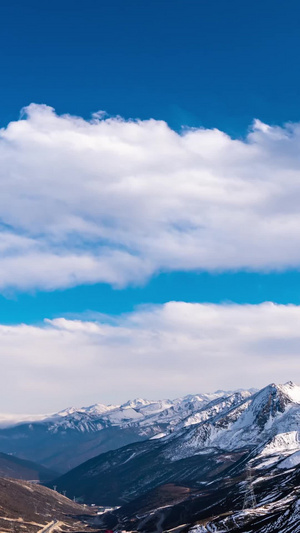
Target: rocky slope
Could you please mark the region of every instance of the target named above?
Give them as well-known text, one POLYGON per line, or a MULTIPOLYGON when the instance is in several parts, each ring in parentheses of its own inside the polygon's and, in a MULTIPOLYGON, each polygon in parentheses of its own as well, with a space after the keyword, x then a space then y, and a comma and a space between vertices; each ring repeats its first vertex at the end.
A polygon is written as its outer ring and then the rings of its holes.
POLYGON ((73 531, 84 530, 91 531, 91 529, 84 523, 92 518, 93 512, 50 489, 24 481, 0 478, 0 529, 2 533, 14 531, 16 533, 22 532, 35 533, 43 529, 46 524, 56 523, 60 530, 69 532, 73 531))
POLYGON ((300 533, 300 509, 299 505, 300 485, 300 466, 296 465, 289 469, 283 468, 284 458, 276 465, 262 467, 258 459, 251 459, 250 454, 245 460, 226 468, 222 474, 193 487, 182 486, 175 484, 159 486, 126 504, 116 511, 101 518, 100 527, 121 527, 127 531, 137 530, 147 533, 161 533, 165 531, 199 533, 225 532, 264 533, 300 533), (246 467, 251 467, 251 480, 246 467))
POLYGON ((265 472, 263 476, 258 476, 256 471, 253 469, 253 487, 255 498, 255 505, 252 507, 238 508, 238 492, 243 497, 247 488, 247 480, 238 484, 235 488, 235 499, 231 496, 232 505, 227 503, 227 509, 220 512, 209 513, 210 517, 206 517, 197 521, 192 528, 188 528, 188 531, 195 533, 227 532, 262 533, 300 533, 300 502, 299 498, 300 490, 300 472, 299 467, 294 467, 293 469, 281 472, 271 469, 265 472))

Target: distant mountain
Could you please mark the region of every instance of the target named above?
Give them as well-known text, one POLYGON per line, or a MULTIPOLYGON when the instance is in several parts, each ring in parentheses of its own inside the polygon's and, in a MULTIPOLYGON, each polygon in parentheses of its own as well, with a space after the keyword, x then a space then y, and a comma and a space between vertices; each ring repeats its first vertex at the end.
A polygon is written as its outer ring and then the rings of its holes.
POLYGON ((25 480, 38 481, 46 483, 58 476, 57 472, 53 471, 35 463, 30 461, 24 460, 18 458, 4 453, 0 453, 0 477, 20 479, 25 480))
POLYGON ((1 509, 0 518, 0 528, 1 532, 7 532, 12 531, 16 533, 36 533, 41 530, 47 525, 56 524, 60 530, 71 532, 73 531, 84 530, 88 533, 90 530, 83 521, 91 515, 91 511, 61 495, 54 491, 42 486, 24 481, 0 478, 0 505, 1 509))
POLYGON ((300 461, 299 453, 300 447, 299 431, 300 415, 300 388, 290 382, 284 385, 270 385, 252 395, 246 392, 237 392, 225 397, 216 398, 199 408, 197 412, 180 420, 166 436, 131 445, 95 457, 59 478, 56 482, 60 490, 72 491, 84 501, 112 505, 122 505, 161 485, 173 483, 193 488, 197 487, 201 484, 211 482, 235 468, 238 472, 242 472, 247 462, 256 460, 260 470, 272 465, 279 468, 280 464, 287 469, 289 455, 300 461))
MULTIPOLYGON (((69 408, 52 415, 38 415, 30 420, 30 416, 13 417, 6 415, 0 415, 0 451, 12 454, 27 460, 36 461, 51 469, 54 469, 62 473, 101 453, 119 448, 131 443, 171 434, 180 423, 186 426, 196 423, 198 414, 207 404, 229 394, 219 390, 217 393, 207 394, 191 395, 173 400, 151 401, 139 398, 118 406, 98 404, 81 408, 69 408)), ((246 397, 250 396, 251 392, 247 391, 238 393, 246 397)))

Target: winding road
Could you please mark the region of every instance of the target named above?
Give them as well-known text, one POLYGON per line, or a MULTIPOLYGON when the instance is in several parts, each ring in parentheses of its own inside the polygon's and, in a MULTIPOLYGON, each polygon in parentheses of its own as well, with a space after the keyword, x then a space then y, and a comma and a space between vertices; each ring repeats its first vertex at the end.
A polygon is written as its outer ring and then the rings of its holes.
POLYGON ((41 529, 38 533, 53 533, 58 526, 59 528, 60 521, 56 520, 54 520, 48 524, 41 529))

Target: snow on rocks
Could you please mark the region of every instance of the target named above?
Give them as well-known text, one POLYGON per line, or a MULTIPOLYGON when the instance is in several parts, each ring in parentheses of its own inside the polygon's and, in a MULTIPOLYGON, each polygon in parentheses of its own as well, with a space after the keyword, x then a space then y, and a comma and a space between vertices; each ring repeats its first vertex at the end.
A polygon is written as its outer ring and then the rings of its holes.
POLYGON ((300 464, 300 451, 297 451, 282 461, 276 466, 279 468, 284 469, 288 469, 293 468, 298 465, 300 464))

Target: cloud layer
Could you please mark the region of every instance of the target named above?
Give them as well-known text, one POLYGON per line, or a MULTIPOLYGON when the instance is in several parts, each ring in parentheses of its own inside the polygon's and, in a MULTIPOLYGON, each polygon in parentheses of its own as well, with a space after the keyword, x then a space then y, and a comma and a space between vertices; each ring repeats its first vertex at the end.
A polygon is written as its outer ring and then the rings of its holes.
POLYGON ((60 319, 45 322, 39 326, 18 325, 14 326, 0 326, 0 342, 2 410, 6 412, 43 412, 58 410, 72 404, 86 405, 98 402, 120 402, 138 396, 153 398, 172 397, 222 388, 227 389, 256 386, 261 387, 272 381, 281 382, 292 380, 300 382, 299 358, 300 348, 300 306, 287 306, 268 303, 257 305, 232 305, 194 304, 179 302, 170 302, 164 305, 139 308, 133 313, 119 317, 101 317, 92 321, 60 319))
POLYGON ((271 127, 256 121, 245 140, 235 140, 218 130, 194 129, 178 134, 161 121, 126 121, 121 118, 104 118, 99 113, 90 121, 68 115, 57 116, 51 107, 33 104, 26 108, 23 117, 0 131, 0 290, 12 287, 23 290, 35 288, 47 290, 103 281, 121 287, 129 283, 142 282, 158 271, 185 270, 251 269, 255 270, 295 268, 300 267, 300 124, 289 124, 284 127, 271 127))

